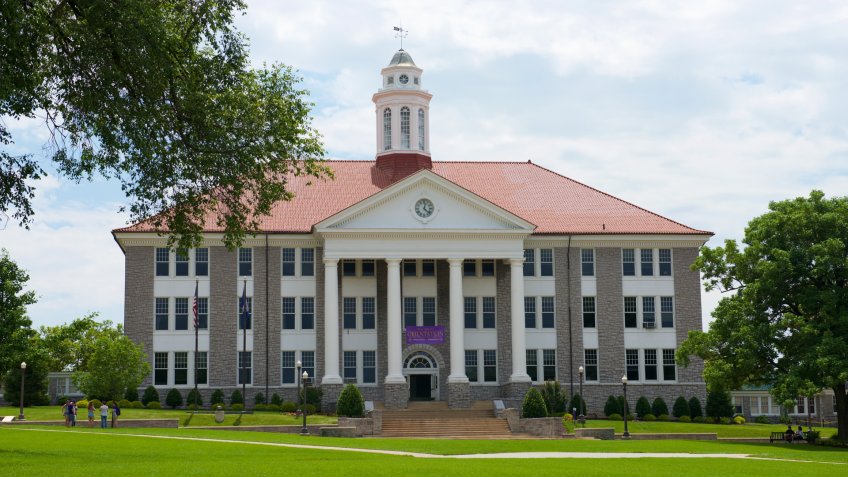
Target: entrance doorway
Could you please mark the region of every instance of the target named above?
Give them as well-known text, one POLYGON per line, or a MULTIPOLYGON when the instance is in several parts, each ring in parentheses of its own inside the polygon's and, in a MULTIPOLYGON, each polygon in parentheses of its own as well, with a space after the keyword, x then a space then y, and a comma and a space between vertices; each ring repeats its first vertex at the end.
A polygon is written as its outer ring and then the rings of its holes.
POLYGON ((438 370, 437 363, 431 354, 424 351, 415 351, 406 358, 403 371, 408 380, 410 393, 408 398, 412 401, 427 401, 439 399, 438 370))
POLYGON ((415 401, 426 401, 433 400, 431 389, 432 376, 428 374, 409 375, 410 395, 410 400, 415 401))

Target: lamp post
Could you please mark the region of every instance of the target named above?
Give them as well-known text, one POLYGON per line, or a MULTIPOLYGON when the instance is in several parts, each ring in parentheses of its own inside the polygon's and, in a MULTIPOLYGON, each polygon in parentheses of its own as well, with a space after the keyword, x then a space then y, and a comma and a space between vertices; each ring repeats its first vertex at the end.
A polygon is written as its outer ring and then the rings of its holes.
POLYGON ((301 408, 302 413, 302 399, 300 391, 301 381, 301 377, 300 379, 301 374, 302 362, 298 360, 295 365, 296 367, 296 373, 295 378, 297 385, 297 393, 298 403, 301 408))
POLYGON ((303 371, 302 375, 303 383, 303 392, 304 396, 303 398, 304 404, 302 405, 302 409, 303 423, 301 431, 301 435, 309 435, 308 429, 306 425, 306 420, 307 412, 305 406, 305 391, 307 384, 309 376, 307 371, 303 371))
POLYGON ((21 362, 20 366, 21 368, 21 379, 20 402, 20 413, 17 420, 23 421, 25 420, 24 411, 24 397, 25 385, 24 387, 25 376, 26 362, 21 362))
POLYGON ((578 369, 579 379, 580 406, 578 421, 585 427, 585 398, 583 394, 584 367, 580 366, 578 369))
POLYGON ((624 428, 623 439, 629 439, 630 435, 628 429, 628 420, 627 422, 628 406, 627 395, 626 393, 628 380, 626 374, 620 379, 623 385, 624 407, 623 412, 624 424, 624 428))

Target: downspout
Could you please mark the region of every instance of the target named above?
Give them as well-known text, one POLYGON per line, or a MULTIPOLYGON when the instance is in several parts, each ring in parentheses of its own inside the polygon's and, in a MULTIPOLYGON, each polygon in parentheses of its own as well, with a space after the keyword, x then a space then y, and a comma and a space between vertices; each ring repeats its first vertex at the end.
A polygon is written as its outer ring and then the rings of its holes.
POLYGON ((269 393, 269 370, 270 366, 269 355, 269 330, 270 322, 269 299, 269 238, 268 233, 265 233, 265 307, 266 315, 265 338, 265 397, 266 403, 270 400, 269 393))
MULTIPOLYGON (((567 314, 569 330, 569 356, 568 360, 569 366, 569 373, 570 387, 569 392, 571 401, 573 400, 574 392, 574 385, 573 350, 573 338, 572 315, 571 269, 570 254, 572 236, 568 234, 568 240, 566 261, 567 273, 567 314)), ((581 395, 581 400, 584 398, 581 395)), ((566 412, 570 411, 567 408, 566 412)))

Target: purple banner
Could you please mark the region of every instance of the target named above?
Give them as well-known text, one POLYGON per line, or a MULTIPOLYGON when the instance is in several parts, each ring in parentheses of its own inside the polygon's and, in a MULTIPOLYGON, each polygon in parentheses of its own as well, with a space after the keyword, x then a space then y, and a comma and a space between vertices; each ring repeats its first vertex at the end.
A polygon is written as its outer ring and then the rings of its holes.
POLYGON ((406 344, 440 344, 444 343, 444 326, 406 326, 406 344))

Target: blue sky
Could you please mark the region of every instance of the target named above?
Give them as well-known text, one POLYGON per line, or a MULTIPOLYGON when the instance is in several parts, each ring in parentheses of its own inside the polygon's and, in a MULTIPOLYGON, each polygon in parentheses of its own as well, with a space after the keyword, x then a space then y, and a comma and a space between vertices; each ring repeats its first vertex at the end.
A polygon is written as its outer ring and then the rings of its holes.
MULTIPOLYGON (((533 161, 540 165, 688 225, 717 233, 710 245, 742 236, 747 220, 766 211, 768 202, 807 194, 816 187, 830 196, 847 194, 848 186, 848 99, 844 83, 848 75, 848 6, 845 2, 737 1, 682 2, 657 0, 637 2, 573 1, 498 2, 494 1, 380 2, 285 1, 248 1, 248 11, 236 24, 250 38, 253 63, 283 62, 299 70, 315 104, 314 119, 331 158, 371 159, 376 151, 372 95, 380 85, 379 72, 399 46, 391 28, 401 22, 410 32, 403 45, 424 70, 423 86, 435 95, 431 103, 431 150, 435 160, 533 161)), ((39 302, 28 310, 35 325, 64 323, 93 310, 118 323, 123 319, 123 256, 108 231, 126 224, 118 209, 125 202, 118 185, 101 180, 77 185, 53 174, 38 185, 35 222, 29 232, 10 224, 0 232, 0 243, 31 276, 30 287, 39 294, 39 302)), ((13 150, 40 154, 48 136, 40 119, 8 122, 16 141, 13 150)), ((705 320, 719 297, 703 294, 705 320)))

